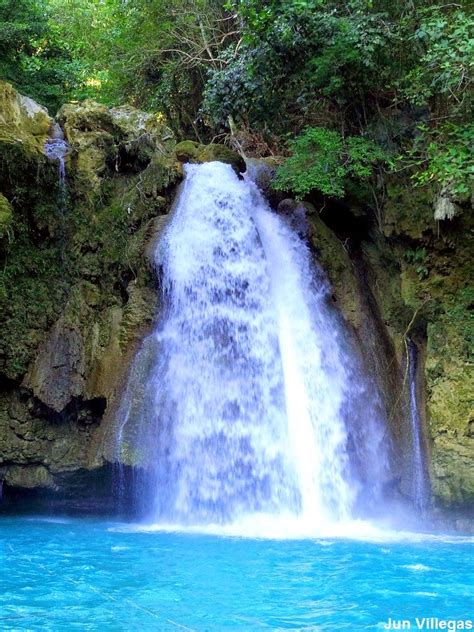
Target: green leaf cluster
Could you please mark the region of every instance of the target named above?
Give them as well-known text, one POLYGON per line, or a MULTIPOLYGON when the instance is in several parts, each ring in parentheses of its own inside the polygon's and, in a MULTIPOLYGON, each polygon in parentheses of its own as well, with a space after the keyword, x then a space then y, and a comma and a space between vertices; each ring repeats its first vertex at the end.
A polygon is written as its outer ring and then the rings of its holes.
POLYGON ((425 125, 418 128, 419 133, 412 145, 405 152, 392 161, 392 170, 411 169, 412 173, 411 177, 415 185, 423 185, 430 182, 434 182, 448 190, 456 197, 463 197, 469 194, 473 186, 474 174, 474 123, 469 121, 464 123, 455 123, 449 122, 436 128, 432 129, 425 125))
POLYGON ((345 193, 345 184, 348 179, 365 180, 371 176, 374 163, 384 159, 384 152, 370 140, 362 137, 351 137, 343 138, 338 132, 320 127, 313 127, 305 130, 303 134, 294 140, 290 146, 292 154, 278 169, 274 186, 277 190, 291 191, 301 198, 315 190, 332 197, 343 197, 345 193))
POLYGON ((49 4, 46 0, 0 0, 0 78, 8 80, 23 93, 32 97, 55 112, 70 93, 70 89, 75 81, 75 63, 70 54, 69 48, 59 32, 50 21, 49 4))
POLYGON ((264 2, 257 0, 245 0, 235 3, 235 8, 242 21, 242 44, 237 58, 232 47, 221 52, 222 68, 211 69, 204 91, 203 110, 215 127, 225 127, 228 115, 249 125, 270 126, 277 132, 286 131, 289 122, 300 126, 300 121, 313 115, 320 104, 346 108, 359 117, 360 97, 370 90, 376 91, 381 82, 390 56, 391 33, 386 24, 384 13, 362 10, 362 2, 353 8, 342 2, 318 2, 301 0, 264 2))
MULTIPOLYGON (((179 138, 193 137, 201 142, 228 138, 230 117, 238 128, 261 139, 260 147, 274 147, 280 153, 286 138, 298 136, 307 128, 328 130, 327 149, 331 152, 330 131, 343 130, 345 152, 350 138, 370 139, 399 157, 395 167, 409 168, 415 183, 433 182, 463 196, 470 190, 473 165, 472 90, 474 58, 474 18, 468 2, 439 4, 431 0, 346 0, 28 0, 0 0, 0 76, 54 111, 63 101, 89 97, 112 106, 126 102, 146 110, 163 112, 179 138)), ((319 189, 340 196, 345 176, 366 179, 366 173, 355 173, 362 161, 351 160, 342 170, 352 172, 339 177, 340 160, 327 155, 328 169, 334 161, 334 183, 325 183, 324 171, 308 179, 319 182, 319 189)), ((355 157, 359 147, 350 148, 355 157)), ((333 148, 333 157, 342 152, 333 148)))
POLYGON ((421 247, 414 249, 408 249, 402 254, 406 262, 415 266, 415 271, 421 281, 425 279, 429 276, 429 270, 426 264, 427 260, 427 251, 425 247, 421 247))
POLYGON ((474 56, 474 15, 469 11, 464 10, 460 5, 455 5, 453 10, 448 13, 443 7, 426 7, 421 13, 421 23, 409 39, 421 53, 419 60, 404 78, 404 94, 416 104, 424 103, 431 98, 438 96, 450 101, 456 110, 460 110, 467 102, 473 84, 474 56))

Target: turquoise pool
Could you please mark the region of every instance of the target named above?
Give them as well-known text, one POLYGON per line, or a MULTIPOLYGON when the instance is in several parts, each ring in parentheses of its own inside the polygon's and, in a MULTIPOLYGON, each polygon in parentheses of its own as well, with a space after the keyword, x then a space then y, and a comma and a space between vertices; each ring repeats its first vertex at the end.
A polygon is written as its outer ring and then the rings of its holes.
POLYGON ((155 531, 147 532, 113 523, 89 519, 23 518, 1 519, 0 630, 142 630, 186 630, 207 631, 230 630, 358 630, 383 629, 389 619, 412 621, 412 629, 417 629, 415 619, 465 620, 473 617, 474 581, 473 539, 450 537, 403 537, 398 540, 389 534, 370 541, 331 538, 298 540, 256 539, 155 531))

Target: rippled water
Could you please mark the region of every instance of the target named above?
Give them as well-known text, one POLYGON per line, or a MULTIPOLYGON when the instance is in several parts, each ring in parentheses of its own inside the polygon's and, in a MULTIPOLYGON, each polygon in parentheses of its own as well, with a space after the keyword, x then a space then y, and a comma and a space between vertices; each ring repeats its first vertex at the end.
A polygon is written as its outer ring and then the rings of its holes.
POLYGON ((0 630, 164 630, 358 630, 381 629, 389 617, 411 620, 416 630, 415 617, 437 617, 441 619, 472 619, 474 595, 473 539, 374 534, 373 542, 343 539, 289 540, 251 539, 180 533, 144 532, 121 525, 91 520, 50 520, 38 518, 6 518, 1 521, 0 630))

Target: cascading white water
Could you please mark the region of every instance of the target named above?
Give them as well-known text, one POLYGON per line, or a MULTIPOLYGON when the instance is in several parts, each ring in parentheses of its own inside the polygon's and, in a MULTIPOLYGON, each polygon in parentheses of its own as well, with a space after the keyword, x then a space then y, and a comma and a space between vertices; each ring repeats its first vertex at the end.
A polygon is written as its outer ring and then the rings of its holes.
POLYGON ((70 149, 68 144, 64 138, 63 132, 59 124, 54 123, 52 127, 51 133, 45 144, 44 149, 46 155, 52 162, 56 162, 58 166, 58 181, 57 208, 59 219, 59 234, 61 246, 61 260, 64 265, 65 262, 65 235, 66 231, 65 224, 65 214, 67 206, 67 193, 66 172, 65 159, 70 149))
POLYGON ((413 341, 409 339, 408 343, 409 383, 410 415, 412 442, 412 475, 411 494, 414 505, 417 509, 422 510, 427 508, 429 494, 428 490, 426 469, 423 446, 422 427, 422 422, 420 417, 416 385, 417 381, 417 347, 413 341))
POLYGON ((234 522, 256 515, 289 516, 315 529, 326 523, 348 520, 360 485, 348 454, 347 420, 364 416, 365 430, 357 429, 354 435, 371 445, 354 451, 360 454, 378 450, 381 434, 376 432, 375 407, 364 399, 367 390, 357 368, 343 349, 343 335, 338 317, 328 306, 329 287, 322 272, 313 266, 307 245, 283 219, 272 212, 252 181, 238 179, 230 166, 219 163, 186 166, 186 178, 168 226, 156 247, 156 264, 162 271, 165 305, 152 335, 147 338, 134 364, 120 412, 118 440, 122 458, 132 452, 148 465, 142 494, 151 520, 186 525, 234 522))
POLYGON ((45 153, 49 159, 58 163, 58 172, 61 190, 65 189, 65 180, 66 176, 65 163, 65 158, 69 150, 69 144, 65 141, 63 131, 57 123, 54 123, 52 130, 51 135, 47 140, 45 144, 45 153))

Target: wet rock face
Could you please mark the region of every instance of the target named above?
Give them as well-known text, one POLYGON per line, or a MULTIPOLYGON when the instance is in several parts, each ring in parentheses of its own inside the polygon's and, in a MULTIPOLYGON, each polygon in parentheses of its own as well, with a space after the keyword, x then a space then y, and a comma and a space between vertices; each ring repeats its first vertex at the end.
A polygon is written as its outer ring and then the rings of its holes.
POLYGON ((102 469, 114 404, 134 350, 154 316, 157 298, 155 273, 145 254, 159 234, 160 218, 168 212, 179 173, 173 151, 175 143, 162 118, 127 107, 110 109, 92 102, 65 105, 58 116, 70 148, 66 161, 66 204, 59 208, 58 166, 48 161, 43 150, 52 122, 45 111, 0 82, 0 261, 3 273, 0 282, 0 479, 13 497, 22 490, 48 488, 59 493, 74 482, 64 475, 102 469))
MULTIPOLYGON (((246 163, 247 168, 246 172, 250 178, 264 195, 272 207, 278 209, 279 204, 285 205, 285 194, 280 191, 276 191, 272 186, 273 181, 278 167, 285 160, 280 157, 272 156, 265 158, 247 158, 246 163)), ((286 204, 298 205, 297 201, 286 198, 286 204)))
MULTIPOLYGON (((406 397, 407 370, 405 341, 408 335, 419 346, 421 367, 418 387, 435 507, 464 510, 474 507, 474 371, 473 278, 474 225, 470 200, 458 201, 458 215, 438 222, 434 217, 437 206, 437 193, 430 189, 413 189, 411 183, 394 180, 389 184, 381 231, 374 225, 356 233, 346 222, 322 221, 323 214, 336 215, 339 209, 327 202, 324 211, 316 204, 318 213, 306 213, 311 229, 311 243, 316 257, 322 264, 331 282, 334 302, 350 326, 383 390, 389 429, 395 447, 392 467, 398 478, 397 489, 408 498, 411 452, 411 444, 406 397)), ((279 212, 291 217, 296 216, 298 205, 294 200, 284 199, 278 206, 279 212)))
POLYGON ((423 391, 426 395, 426 422, 430 444, 431 480, 436 502, 442 506, 474 507, 474 440, 469 437, 469 422, 474 416, 474 327, 472 313, 474 304, 473 277, 474 226, 471 202, 468 198, 458 201, 458 213, 450 219, 436 220, 438 192, 430 190, 419 190, 414 199, 409 188, 397 185, 390 198, 396 201, 396 207, 388 203, 386 211, 395 250, 399 258, 402 299, 414 318, 412 332, 420 337, 425 349, 425 358, 423 391), (395 218, 401 204, 405 209, 405 220, 397 230, 395 218))
POLYGON ((246 171, 246 167, 245 162, 240 155, 227 147, 223 145, 217 144, 202 145, 193 141, 186 140, 177 144, 175 148, 175 154, 178 161, 182 163, 202 163, 216 161, 223 162, 231 165, 238 175, 246 171))
POLYGON ((54 326, 49 336, 40 348, 36 357, 23 381, 23 387, 31 389, 34 395, 47 406, 57 412, 62 411, 73 398, 83 393, 85 367, 84 346, 80 331, 68 327, 61 318, 54 326))
POLYGON ((52 120, 46 109, 42 107, 31 99, 16 92, 10 84, 0 80, 0 147, 4 145, 21 143, 25 152, 34 155, 42 154, 43 146, 52 125, 52 120))

